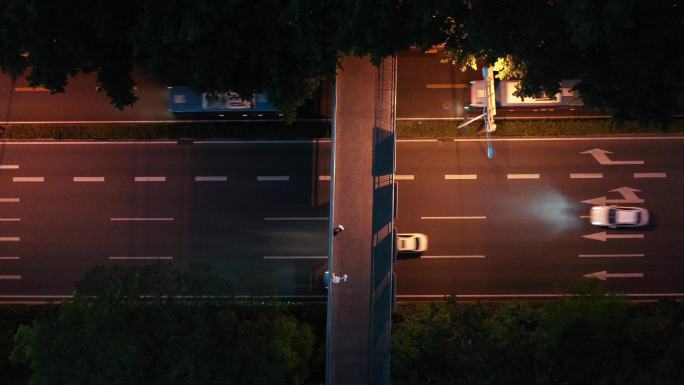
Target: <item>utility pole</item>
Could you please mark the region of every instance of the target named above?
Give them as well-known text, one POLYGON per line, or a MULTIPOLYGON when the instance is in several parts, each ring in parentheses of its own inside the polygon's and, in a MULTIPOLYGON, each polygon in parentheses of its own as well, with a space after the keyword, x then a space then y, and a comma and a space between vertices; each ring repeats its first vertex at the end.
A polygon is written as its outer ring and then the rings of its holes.
POLYGON ((485 132, 487 140, 487 155, 491 160, 494 156, 494 151, 492 143, 491 133, 496 130, 496 125, 493 117, 496 115, 496 102, 493 70, 489 67, 482 67, 483 78, 485 82, 485 94, 483 112, 482 114, 465 122, 456 128, 461 128, 466 126, 473 122, 482 118, 485 124, 485 132))

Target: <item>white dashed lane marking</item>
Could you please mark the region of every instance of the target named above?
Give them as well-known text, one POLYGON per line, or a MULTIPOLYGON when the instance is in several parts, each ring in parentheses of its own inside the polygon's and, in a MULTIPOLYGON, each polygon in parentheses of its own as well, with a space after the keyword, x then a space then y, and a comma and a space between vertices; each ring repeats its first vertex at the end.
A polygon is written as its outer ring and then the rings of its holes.
POLYGON ((664 172, 660 173, 634 173, 633 176, 635 178, 666 178, 667 174, 664 172))
POLYGON ((17 183, 26 182, 36 182, 41 183, 39 182, 44 182, 44 177, 13 177, 13 182, 19 182, 17 183))
POLYGON ((445 180, 476 180, 477 178, 477 174, 447 174, 443 176, 445 180))
POLYGON ((20 202, 20 198, 0 198, 0 203, 18 203, 20 202))
POLYGON ((407 175, 395 174, 394 179, 397 180, 414 180, 414 175, 407 175))
POLYGON ((110 218, 110 221, 114 222, 115 221, 173 221, 174 219, 175 218, 167 217, 113 217, 115 218, 110 218))
POLYGON ((227 180, 227 176, 196 176, 194 180, 197 182, 226 182, 227 180))
POLYGON ((603 178, 603 174, 601 173, 571 173, 570 176, 571 179, 599 179, 603 178))
POLYGON ((83 177, 73 177, 73 182, 105 182, 105 177, 85 177, 81 176, 83 177))
POLYGON ((289 176, 257 176, 257 181, 289 181, 289 176))
POLYGON ((14 170, 19 169, 19 165, 12 165, 4 164, 0 164, 0 170, 14 170))
POLYGON ((162 176, 140 176, 134 178, 135 182, 164 182, 166 181, 166 177, 162 176))
POLYGON ((538 179, 540 178, 540 174, 507 174, 507 179, 538 179))

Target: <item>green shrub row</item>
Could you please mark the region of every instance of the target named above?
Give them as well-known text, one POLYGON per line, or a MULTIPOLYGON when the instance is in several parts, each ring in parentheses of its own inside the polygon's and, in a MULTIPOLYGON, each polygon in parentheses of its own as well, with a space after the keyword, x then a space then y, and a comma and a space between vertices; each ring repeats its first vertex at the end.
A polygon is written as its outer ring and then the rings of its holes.
MULTIPOLYGON (((619 125, 608 119, 556 120, 501 120, 496 122, 497 128, 494 135, 498 137, 507 136, 570 136, 593 135, 637 134, 684 133, 684 119, 676 119, 666 130, 652 126, 643 126, 635 121, 626 121, 619 125)), ((457 129, 462 121, 436 121, 432 120, 414 121, 398 120, 396 127, 398 138, 433 138, 474 137, 482 133, 483 127, 482 122, 475 122, 465 128, 457 129)))
POLYGON ((126 124, 21 124, 0 125, 0 139, 20 140, 43 139, 105 140, 155 140, 187 138, 204 139, 306 139, 330 137, 330 122, 311 121, 297 122, 289 126, 279 121, 264 121, 262 122, 238 122, 180 123, 126 124))

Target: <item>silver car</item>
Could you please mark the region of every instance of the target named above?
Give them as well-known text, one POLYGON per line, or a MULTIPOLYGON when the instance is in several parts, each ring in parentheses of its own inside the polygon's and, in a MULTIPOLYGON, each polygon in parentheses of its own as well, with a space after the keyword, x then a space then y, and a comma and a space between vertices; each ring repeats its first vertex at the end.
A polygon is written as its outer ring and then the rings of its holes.
POLYGON ((428 247, 428 243, 427 236, 421 233, 398 233, 397 236, 397 252, 411 252, 415 253, 422 252, 426 251, 428 247))
POLYGON ((605 226, 612 228, 627 227, 639 227, 647 225, 649 221, 649 213, 646 209, 638 207, 608 206, 595 206, 591 208, 590 215, 590 220, 592 225, 605 226))

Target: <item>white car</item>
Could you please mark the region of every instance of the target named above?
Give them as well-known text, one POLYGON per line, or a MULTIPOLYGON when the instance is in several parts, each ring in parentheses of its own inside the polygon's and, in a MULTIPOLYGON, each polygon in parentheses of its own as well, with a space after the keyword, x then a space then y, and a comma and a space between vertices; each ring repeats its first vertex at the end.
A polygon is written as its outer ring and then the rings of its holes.
POLYGON ((398 252, 414 252, 414 253, 427 251, 428 246, 428 242, 426 234, 416 233, 398 233, 397 236, 397 243, 396 247, 398 252))
POLYGON ((623 227, 639 227, 647 225, 649 221, 649 213, 646 209, 638 207, 606 206, 595 206, 591 208, 590 215, 590 220, 592 225, 603 226, 607 226, 612 228, 623 227))

